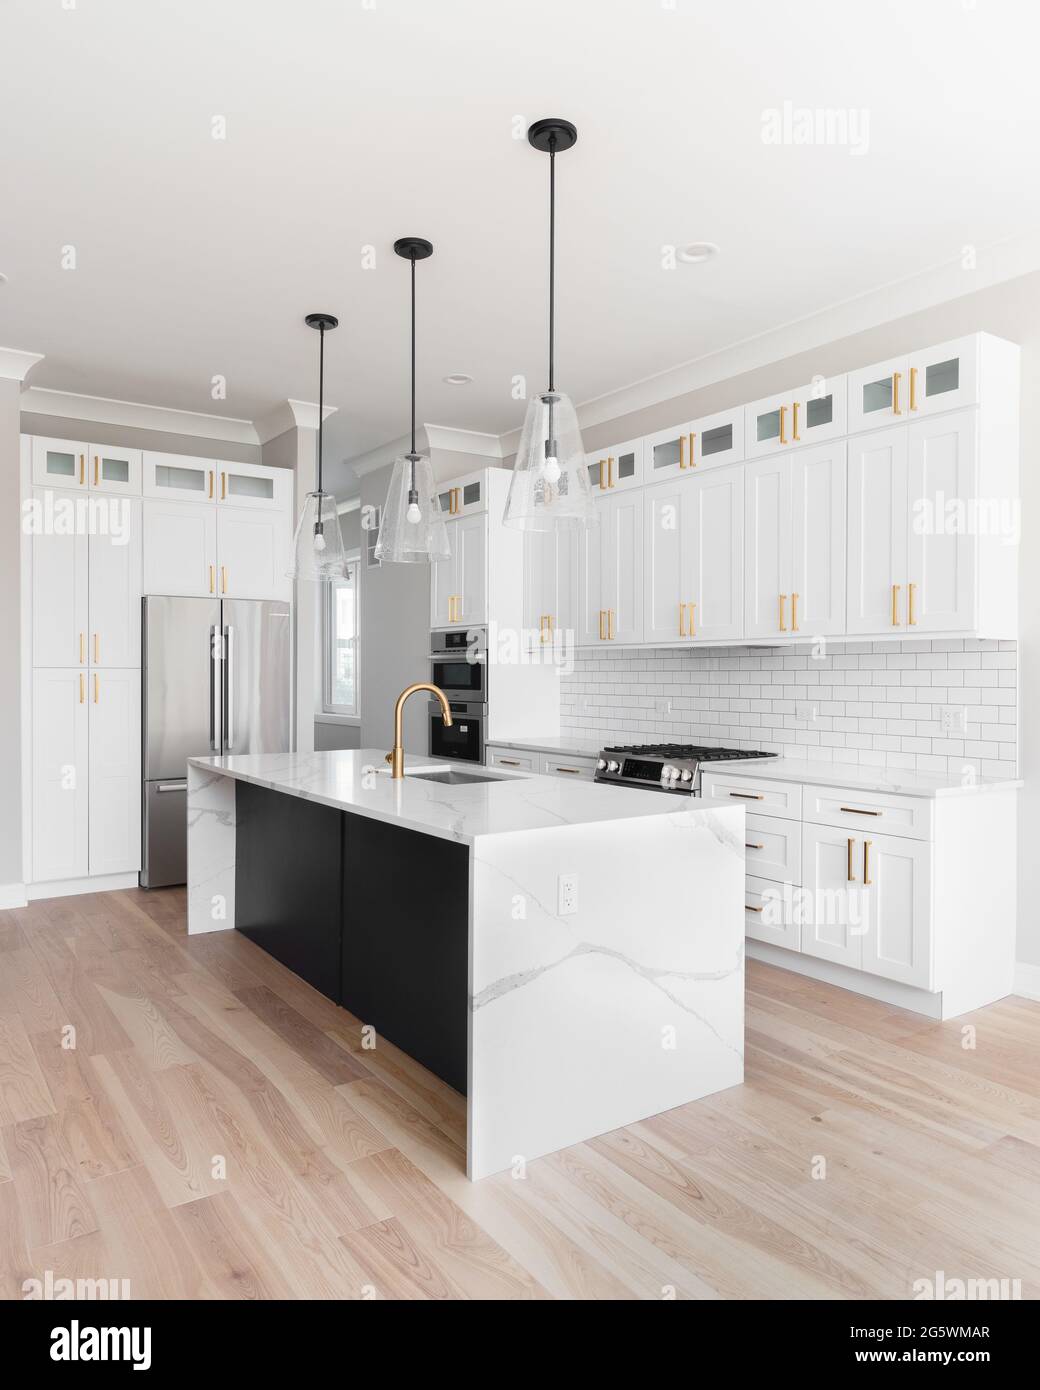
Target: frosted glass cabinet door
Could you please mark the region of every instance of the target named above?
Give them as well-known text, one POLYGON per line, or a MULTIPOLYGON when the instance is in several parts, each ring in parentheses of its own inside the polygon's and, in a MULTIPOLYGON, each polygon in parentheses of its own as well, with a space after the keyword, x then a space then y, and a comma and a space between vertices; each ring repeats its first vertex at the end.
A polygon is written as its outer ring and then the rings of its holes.
POLYGON ((32 537, 31 556, 33 663, 35 667, 67 667, 86 663, 88 624, 88 539, 85 526, 77 525, 75 507, 86 502, 76 494, 49 488, 34 488, 33 493, 39 529, 32 537))
POLYGON ((587 456, 587 464, 591 486, 598 495, 639 486, 643 483, 643 440, 638 439, 610 446, 606 449, 587 456))
POLYGON ((32 765, 32 874, 34 883, 80 877, 88 873, 88 673, 82 669, 38 670, 33 672, 32 765))
POLYGON ((223 505, 272 511, 289 511, 292 493, 292 474, 290 470, 258 465, 230 463, 218 460, 216 464, 217 474, 217 500, 223 505))
POLYGON ((89 873, 94 874, 133 872, 140 869, 141 833, 141 683, 140 670, 96 670, 89 675, 89 873))
POLYGON ((829 440, 843 437, 847 431, 846 419, 847 383, 844 374, 830 378, 818 377, 812 383, 793 394, 791 425, 792 445, 798 446, 819 444, 829 440))
POLYGON ((143 593, 148 594, 203 596, 217 595, 217 508, 145 498, 143 505, 143 593))
POLYGON ((92 444, 89 448, 87 475, 91 491, 130 496, 140 496, 142 491, 142 450, 92 444))
POLYGON ((910 355, 908 365, 909 374, 907 404, 910 418, 942 412, 976 404, 979 398, 978 338, 973 335, 910 355))
POLYGON ((848 429, 850 433, 863 430, 878 429, 909 417, 909 361, 905 355, 850 373, 847 380, 848 429))
POLYGON ((211 459, 201 459, 188 456, 144 451, 143 456, 143 492, 145 497, 165 498, 170 500, 213 504, 216 497, 216 462, 211 459))
POLYGON ((48 484, 53 487, 70 488, 87 488, 87 467, 88 445, 83 442, 38 437, 34 437, 32 443, 32 477, 35 484, 48 484))
POLYGON ((142 533, 142 503, 140 499, 127 498, 119 503, 117 513, 119 528, 91 535, 89 539, 89 632, 88 657, 91 665, 102 667, 135 667, 141 664, 142 533))
POLYGON ((674 477, 692 474, 691 452, 694 441, 695 422, 688 422, 681 425, 654 433, 644 440, 644 481, 649 484, 664 481, 674 477))

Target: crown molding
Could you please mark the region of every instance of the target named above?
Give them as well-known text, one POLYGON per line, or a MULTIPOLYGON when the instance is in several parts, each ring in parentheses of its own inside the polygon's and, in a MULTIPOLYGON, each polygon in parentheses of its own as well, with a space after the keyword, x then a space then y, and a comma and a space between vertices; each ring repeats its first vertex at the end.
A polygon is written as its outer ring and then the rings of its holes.
POLYGON ((29 386, 20 394, 21 411, 67 418, 246 444, 255 444, 259 441, 252 421, 211 415, 29 386))
MULTIPOLYGON (((354 458, 349 458, 345 461, 353 470, 355 475, 359 478, 386 466, 410 451, 411 445, 410 435, 404 435, 383 444, 354 458)), ((425 443, 420 432, 417 438, 417 447, 421 452, 425 443)))
POLYGON ((34 366, 43 358, 43 354, 36 353, 10 348, 0 347, 0 378, 23 381, 34 366))
MULTIPOLYGON (((255 422, 255 428, 260 443, 264 444, 293 428, 318 430, 318 403, 295 400, 290 398, 280 403, 255 422)), ((337 407, 325 405, 323 409, 322 419, 326 420, 337 411, 337 407)))
POLYGON ((342 501, 338 501, 336 508, 338 515, 344 515, 360 509, 361 501, 359 494, 342 501))
POLYGON ((424 427, 426 431, 429 447, 433 449, 467 453, 489 458, 499 459, 503 457, 500 436, 495 434, 427 423, 424 427))

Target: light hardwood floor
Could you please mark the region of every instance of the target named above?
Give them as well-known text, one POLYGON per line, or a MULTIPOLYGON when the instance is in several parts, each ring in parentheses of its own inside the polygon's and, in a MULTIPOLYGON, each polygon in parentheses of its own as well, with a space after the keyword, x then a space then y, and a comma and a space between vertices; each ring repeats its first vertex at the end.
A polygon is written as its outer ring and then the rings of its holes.
POLYGON ((506 1173, 474 1185, 464 1178, 464 1101, 386 1042, 365 1049, 360 1025, 234 932, 187 938, 182 889, 54 899, 0 914, 0 1293, 18 1299, 27 1278, 126 1278, 139 1298, 906 1298, 919 1278, 1021 1279, 1022 1298, 1040 1297, 1040 1004, 1015 998, 943 1026, 752 961, 748 967, 747 1084, 531 1163, 522 1179, 506 1173), (72 1024, 77 1046, 62 1047, 62 1030, 72 1024))

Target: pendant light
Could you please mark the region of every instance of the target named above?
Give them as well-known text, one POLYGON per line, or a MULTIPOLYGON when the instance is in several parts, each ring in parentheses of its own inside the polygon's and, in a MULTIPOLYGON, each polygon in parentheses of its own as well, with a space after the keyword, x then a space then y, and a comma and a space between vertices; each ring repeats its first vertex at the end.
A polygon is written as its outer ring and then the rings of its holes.
POLYGON ((450 555, 448 534, 434 491, 432 467, 429 459, 416 451, 415 373, 416 351, 416 262, 432 256, 433 246, 429 241, 416 237, 405 237, 394 242, 394 253, 411 262, 411 451, 395 460, 390 484, 383 512, 374 558, 385 563, 426 563, 448 559, 450 555))
POLYGON ((320 335, 317 473, 317 490, 307 494, 294 537, 293 560, 289 576, 297 580, 322 581, 345 577, 346 561, 335 497, 323 490, 323 428, 324 340, 325 332, 338 327, 338 319, 329 313, 311 313, 304 319, 308 326, 318 330, 320 335))
POLYGON ((544 531, 595 524, 598 519, 584 449, 574 407, 568 396, 556 390, 555 380, 555 157, 575 144, 578 132, 572 123, 555 117, 537 121, 528 129, 529 144, 550 156, 549 282, 549 341, 547 390, 531 398, 526 415, 507 500, 503 523, 522 529, 544 531))

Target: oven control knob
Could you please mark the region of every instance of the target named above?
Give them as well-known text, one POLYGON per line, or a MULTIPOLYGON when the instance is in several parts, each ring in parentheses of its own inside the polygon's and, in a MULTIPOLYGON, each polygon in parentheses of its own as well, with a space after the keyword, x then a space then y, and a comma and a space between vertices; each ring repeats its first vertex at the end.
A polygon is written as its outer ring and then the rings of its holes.
POLYGON ((685 783, 691 782, 693 778, 692 772, 688 769, 681 771, 681 781, 685 783))
POLYGON ((618 773, 620 770, 620 764, 615 760, 610 760, 607 764, 607 771, 613 773, 618 773))
POLYGON ((660 777, 662 782, 669 782, 679 778, 679 770, 674 766, 666 764, 662 766, 660 777))
POLYGON ((597 771, 604 771, 607 767, 607 762, 603 758, 599 758, 597 762, 597 771))

